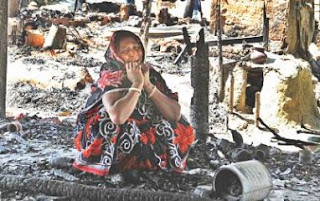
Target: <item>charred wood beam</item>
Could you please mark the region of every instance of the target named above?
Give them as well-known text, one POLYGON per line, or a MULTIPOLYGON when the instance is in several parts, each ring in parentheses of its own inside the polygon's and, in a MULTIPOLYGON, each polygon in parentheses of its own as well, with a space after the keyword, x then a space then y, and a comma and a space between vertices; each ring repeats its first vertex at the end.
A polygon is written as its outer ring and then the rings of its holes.
MULTIPOLYGON (((263 42, 263 36, 252 36, 250 37, 244 37, 234 38, 222 39, 221 42, 222 45, 226 45, 241 44, 244 42, 247 43, 252 43, 263 42)), ((212 41, 207 41, 208 46, 217 46, 218 44, 218 40, 210 40, 212 41)), ((195 43, 192 43, 193 48, 195 45, 195 43)))
POLYGON ((177 58, 175 59, 174 64, 176 64, 180 62, 183 55, 187 52, 188 52, 188 55, 192 55, 192 45, 190 40, 190 36, 189 35, 186 27, 183 27, 182 30, 184 41, 186 45, 179 54, 177 58))
POLYGON ((0 1, 0 39, 1 37, 0 44, 0 118, 5 118, 6 112, 6 92, 7 72, 7 36, 8 16, 8 1, 0 1))
POLYGON ((278 140, 279 141, 278 144, 281 145, 290 145, 295 146, 302 149, 305 149, 305 146, 311 146, 318 145, 317 143, 307 142, 299 140, 291 139, 286 138, 282 137, 278 134, 271 128, 267 125, 266 124, 261 118, 258 118, 259 123, 260 123, 274 135, 274 139, 278 140))
POLYGON ((229 108, 229 112, 232 113, 233 113, 234 101, 234 76, 231 70, 230 72, 229 70, 230 74, 230 93, 229 108))
POLYGON ((225 70, 223 64, 222 45, 223 47, 222 40, 222 33, 221 14, 221 0, 219 0, 217 6, 216 11, 217 9, 217 22, 216 26, 218 31, 218 53, 219 61, 220 79, 219 97, 219 101, 222 102, 224 98, 225 94, 225 70))
POLYGON ((181 60, 183 56, 187 51, 188 48, 186 44, 182 49, 180 53, 179 53, 177 57, 174 61, 174 63, 175 65, 179 63, 181 60))
POLYGON ((150 201, 162 200, 173 201, 186 201, 199 200, 208 201, 213 199, 205 198, 201 198, 195 195, 191 194, 187 195, 183 194, 172 193, 166 192, 157 192, 151 191, 130 189, 108 188, 103 188, 75 183, 62 181, 45 179, 32 177, 28 177, 9 175, 0 175, 0 190, 8 190, 25 192, 36 193, 42 193, 47 195, 74 198, 77 200, 83 200, 106 201, 104 200, 121 201, 143 200, 150 201))
POLYGON ((77 10, 78 4, 78 0, 75 0, 74 12, 78 11, 77 10))
POLYGON ((263 13, 263 41, 265 49, 268 50, 269 44, 269 18, 267 18, 267 9, 266 2, 264 2, 263 13))
POLYGON ((192 47, 189 34, 186 27, 183 27, 182 30, 184 41, 186 45, 187 49, 188 55, 192 55, 192 47))
POLYGON ((320 135, 320 130, 315 130, 308 128, 302 123, 301 125, 301 129, 302 128, 306 130, 297 130, 297 133, 300 134, 300 133, 313 134, 320 135))
POLYGON ((289 0, 288 5, 288 25, 287 36, 288 48, 287 52, 296 56, 296 57, 308 60, 310 55, 308 51, 309 46, 312 42, 315 30, 315 26, 314 11, 310 0, 289 0))
POLYGON ((140 32, 140 36, 143 42, 143 43, 145 50, 145 55, 147 55, 148 45, 149 34, 149 30, 151 23, 151 14, 152 0, 145 0, 147 1, 143 1, 143 20, 140 32))
POLYGON ((191 57, 191 85, 194 89, 193 96, 191 100, 191 120, 194 127, 196 131, 197 137, 203 140, 205 139, 209 131, 208 115, 209 107, 208 94, 209 96, 209 71, 208 46, 205 42, 204 30, 202 28, 199 33, 199 39, 197 42, 197 50, 194 56, 191 57))

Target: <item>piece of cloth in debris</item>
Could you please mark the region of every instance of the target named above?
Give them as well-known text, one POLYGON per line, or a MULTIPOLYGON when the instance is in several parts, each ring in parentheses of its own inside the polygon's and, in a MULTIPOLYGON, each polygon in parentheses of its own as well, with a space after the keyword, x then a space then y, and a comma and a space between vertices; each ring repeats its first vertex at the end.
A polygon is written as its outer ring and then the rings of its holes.
MULTIPOLYGON (((112 122, 102 103, 102 94, 117 91, 126 94, 131 85, 127 78, 123 63, 116 53, 116 40, 119 40, 123 34, 128 34, 136 39, 143 46, 139 38, 131 32, 125 31, 119 31, 114 33, 110 40, 110 44, 105 56, 107 62, 100 68, 100 77, 97 82, 97 86, 92 86, 92 94, 88 99, 84 109, 78 114, 77 125, 75 131, 75 146, 79 153, 73 165, 77 169, 102 176, 117 172, 125 171, 134 169, 149 170, 158 170, 160 169, 180 172, 186 168, 186 161, 189 151, 195 140, 194 130, 183 115, 178 122, 174 122, 164 119, 148 97, 148 95, 143 89, 135 109, 127 121, 121 125, 117 125, 112 122)), ((168 87, 165 81, 162 77, 150 64, 146 64, 144 68, 150 68, 150 80, 157 88, 161 92, 171 98, 178 101, 177 93, 173 93, 168 87)))

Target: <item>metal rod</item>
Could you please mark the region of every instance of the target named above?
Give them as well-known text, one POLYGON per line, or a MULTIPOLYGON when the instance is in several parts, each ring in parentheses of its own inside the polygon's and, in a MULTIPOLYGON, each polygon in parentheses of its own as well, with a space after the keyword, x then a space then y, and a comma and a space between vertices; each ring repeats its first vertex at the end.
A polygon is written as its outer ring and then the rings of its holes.
POLYGON ((78 1, 80 0, 75 0, 75 4, 74 11, 75 13, 77 11, 78 1))
POLYGON ((232 72, 229 74, 231 75, 230 80, 230 97, 229 108, 229 112, 232 113, 233 113, 233 112, 234 103, 233 105, 234 100, 234 76, 232 72))
POLYGON ((255 97, 255 109, 256 107, 255 116, 255 126, 258 127, 259 127, 260 110, 260 92, 256 92, 255 97))

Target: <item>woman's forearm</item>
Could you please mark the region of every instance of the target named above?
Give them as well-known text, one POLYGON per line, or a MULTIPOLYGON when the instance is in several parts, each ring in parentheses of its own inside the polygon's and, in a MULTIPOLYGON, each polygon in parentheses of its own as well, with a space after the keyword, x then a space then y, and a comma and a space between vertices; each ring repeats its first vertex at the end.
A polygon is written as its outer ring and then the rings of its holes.
MULTIPOLYGON (((103 99, 103 103, 110 117, 112 122, 116 124, 123 124, 130 116, 134 110, 138 101, 140 94, 142 94, 137 91, 133 90, 129 90, 126 94, 126 95, 122 97, 118 97, 112 96, 112 92, 111 94, 106 94, 103 99)), ((133 88, 139 89, 143 88, 140 86, 132 85, 133 88)))
MULTIPOLYGON (((165 95, 158 90, 156 90, 152 95, 150 98, 156 107, 165 119, 172 121, 177 121, 180 119, 181 115, 181 107, 179 103, 177 101, 170 98, 165 95)), ((149 95, 152 93, 155 86, 151 84, 149 85, 144 87, 144 88, 149 95)))

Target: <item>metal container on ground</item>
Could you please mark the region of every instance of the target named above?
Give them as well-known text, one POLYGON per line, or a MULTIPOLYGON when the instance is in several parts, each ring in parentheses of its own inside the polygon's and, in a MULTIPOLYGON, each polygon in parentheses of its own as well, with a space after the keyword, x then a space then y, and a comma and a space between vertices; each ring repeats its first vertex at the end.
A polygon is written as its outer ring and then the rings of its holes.
POLYGON ((256 160, 252 160, 248 161, 240 162, 224 166, 218 169, 215 174, 213 180, 213 191, 222 198, 223 198, 229 201, 236 200, 247 201, 262 200, 267 197, 272 189, 272 179, 270 174, 267 168, 260 162, 256 160))
POLYGON ((22 130, 22 126, 20 122, 18 121, 14 121, 7 124, 7 131, 10 132, 21 132, 22 130))

